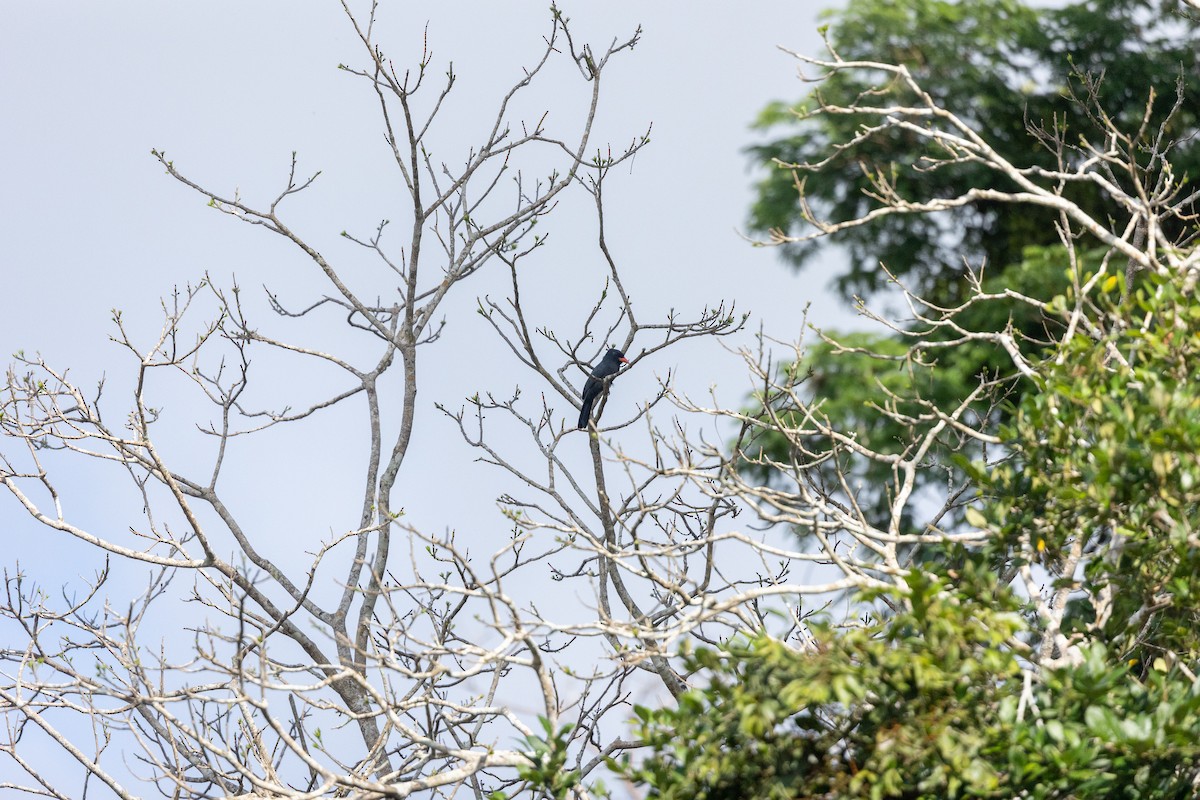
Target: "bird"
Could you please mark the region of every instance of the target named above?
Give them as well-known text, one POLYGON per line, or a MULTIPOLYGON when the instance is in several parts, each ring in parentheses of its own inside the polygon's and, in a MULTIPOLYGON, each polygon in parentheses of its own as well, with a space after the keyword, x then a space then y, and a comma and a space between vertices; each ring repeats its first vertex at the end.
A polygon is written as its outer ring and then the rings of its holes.
POLYGON ((588 424, 594 402, 611 378, 619 372, 621 364, 629 363, 622 351, 615 348, 610 348, 602 359, 591 372, 589 377, 585 384, 582 395, 582 406, 578 423, 578 429, 585 429, 588 424))

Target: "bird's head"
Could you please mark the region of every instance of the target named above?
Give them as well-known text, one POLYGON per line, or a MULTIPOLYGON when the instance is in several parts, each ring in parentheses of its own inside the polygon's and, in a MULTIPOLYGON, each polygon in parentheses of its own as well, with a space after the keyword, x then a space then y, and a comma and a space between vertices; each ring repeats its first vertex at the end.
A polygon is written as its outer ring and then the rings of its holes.
POLYGON ((624 356, 623 352, 615 348, 610 348, 606 354, 606 358, 613 359, 621 363, 628 364, 629 360, 624 356))

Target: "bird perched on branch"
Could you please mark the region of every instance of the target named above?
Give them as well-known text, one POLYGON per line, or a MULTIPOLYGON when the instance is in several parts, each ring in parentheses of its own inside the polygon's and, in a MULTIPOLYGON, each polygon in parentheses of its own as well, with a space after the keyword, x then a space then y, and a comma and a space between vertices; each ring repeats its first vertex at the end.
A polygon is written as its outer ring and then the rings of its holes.
POLYGON ((608 384, 619 371, 622 364, 629 363, 622 352, 615 348, 610 348, 602 359, 592 371, 584 387, 582 395, 582 406, 578 424, 578 429, 585 429, 588 424, 594 402, 608 384))

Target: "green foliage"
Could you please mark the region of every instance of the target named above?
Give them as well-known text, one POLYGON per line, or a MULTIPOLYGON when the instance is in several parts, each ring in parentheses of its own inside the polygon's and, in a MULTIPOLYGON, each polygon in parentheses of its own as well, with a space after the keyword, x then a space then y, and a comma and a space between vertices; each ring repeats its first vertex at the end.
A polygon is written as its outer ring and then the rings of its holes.
POLYGON ((688 666, 711 676, 707 687, 687 694, 675 709, 637 709, 641 734, 655 752, 642 763, 622 762, 626 776, 663 800, 733 800, 737 798, 913 798, 1179 798, 1190 797, 1192 774, 1200 763, 1200 693, 1193 682, 1161 663, 1141 680, 1112 658, 1101 644, 1085 648, 1082 664, 1051 670, 1033 684, 1023 702, 1022 662, 1012 644, 1021 628, 1013 597, 972 562, 956 579, 914 573, 909 579, 906 609, 889 618, 847 630, 817 628, 814 646, 802 652, 767 637, 691 655, 688 666))
POLYGON ((643 737, 653 745, 657 755, 629 771, 634 778, 651 789, 650 797, 693 798, 894 797, 907 785, 942 790, 964 782, 995 786, 999 778, 986 759, 978 729, 1018 672, 1016 659, 1002 644, 1020 625, 1011 600, 990 607, 967 601, 945 581, 914 572, 907 587, 910 609, 889 619, 846 630, 816 628, 814 644, 803 653, 764 636, 720 651, 702 650, 691 657, 689 667, 712 674, 708 688, 690 693, 676 709, 640 710, 643 737))
MULTIPOLYGON (((979 130, 997 152, 1016 165, 1053 168, 1056 155, 1033 140, 1027 126, 1050 128, 1053 119, 1065 124, 1071 144, 1079 133, 1097 130, 1088 105, 1094 101, 1125 129, 1137 128, 1152 90, 1156 93, 1151 122, 1157 126, 1173 104, 1176 78, 1183 79, 1184 107, 1167 132, 1181 143, 1171 156, 1175 175, 1200 175, 1200 147, 1187 137, 1200 126, 1200 26, 1179 15, 1174 0, 1148 3, 1138 0, 1093 0, 1058 8, 1035 8, 1013 0, 950 2, 942 0, 852 0, 831 23, 828 40, 841 58, 904 64, 931 96, 979 130)), ((839 242, 850 254, 850 269, 835 282, 846 300, 884 288, 890 278, 876 266, 881 263, 921 295, 945 306, 962 299, 964 265, 987 263, 1000 270, 1020 260, 1024 247, 1056 245, 1058 235, 1039 209, 981 200, 952 215, 895 215, 840 234, 839 242)), ((860 217, 872 207, 863 165, 891 175, 901 196, 924 199, 957 196, 974 187, 1015 188, 980 165, 965 163, 933 170, 912 169, 929 151, 919 138, 896 130, 836 155, 807 179, 806 190, 815 214, 832 222, 860 217)), ((775 139, 750 149, 753 159, 768 169, 751 212, 751 228, 799 233, 807 230, 791 170, 775 165, 819 162, 831 156, 833 144, 851 140, 865 120, 861 115, 803 115, 816 107, 815 97, 796 103, 772 102, 755 123, 775 139)), ((846 103, 871 87, 859 73, 845 72, 820 83, 820 96, 829 103, 846 103)), ((1098 218, 1119 216, 1118 208, 1091 183, 1070 187, 1065 195, 1098 218)), ((798 266, 816 251, 816 243, 786 244, 785 251, 798 266)))
MULTIPOLYGON (((859 625, 810 624, 812 641, 800 650, 763 634, 684 656, 694 688, 673 709, 637 709, 639 733, 653 751, 643 760, 624 760, 618 769, 654 798, 886 798, 1177 799, 1198 797, 1200 766, 1200 398, 1193 365, 1200 363, 1200 305, 1180 281, 1143 273, 1127 295, 1121 259, 1076 241, 1068 254, 1043 209, 977 203, 953 218, 898 214, 852 230, 843 239, 853 263, 838 285, 846 295, 881 288, 880 260, 928 303, 904 331, 826 339, 780 372, 781 393, 755 398, 762 419, 783 422, 748 453, 762 479, 780 484, 826 470, 824 486, 841 486, 872 523, 888 518, 890 454, 913 452, 913 445, 986 382, 971 408, 973 428, 998 435, 988 452, 947 428, 923 462, 916 483, 958 485, 962 519, 941 519, 943 530, 964 524, 988 533, 983 546, 923 545, 895 590, 852 599, 866 614, 859 625), (832 446, 837 434, 882 456, 873 461, 832 446), (962 264, 989 264, 986 280, 969 281, 962 264), (828 427, 824 437, 799 430, 818 416, 828 427), (1102 264, 1108 275, 1079 296, 1102 264), (1024 374, 1014 366, 1011 349, 1020 349, 1024 374)), ((1021 165, 1055 166, 1054 154, 1038 149, 1027 126, 1055 118, 1071 132, 1096 130, 1098 108, 1127 130, 1148 112, 1153 127, 1165 119, 1177 75, 1185 95, 1183 111, 1166 129, 1174 175, 1200 174, 1197 24, 1162 12, 1168 4, 1093 0, 1058 9, 1033 9, 1013 0, 954 3, 932 0, 853 0, 829 30, 839 57, 904 63, 943 106, 968 119, 1002 155, 1021 165)), ((923 199, 961 195, 973 187, 1007 188, 969 162, 927 171, 909 169, 926 153, 901 128, 841 151, 865 119, 850 114, 795 117, 796 107, 775 104, 764 111, 759 125, 788 135, 754 151, 759 158, 812 163, 835 154, 807 183, 814 210, 835 221, 861 217, 869 208, 861 165, 888 173, 902 196, 923 199)), ((791 174, 783 169, 764 181, 753 217, 760 230, 804 225, 791 174)), ((1066 198, 1120 230, 1129 216, 1093 183, 1065 187, 1066 198)), ((848 70, 821 84, 823 100, 844 104, 870 87, 848 70)), ((1142 162, 1112 181, 1153 180, 1154 165, 1142 162)), ((812 248, 796 245, 789 254, 800 264, 812 248)), ((1166 225, 1195 223, 1163 214, 1166 225)))
POLYGON ((1034 561, 1058 578, 1071 553, 1107 552, 1106 557, 1088 559, 1085 573, 1090 593, 1111 592, 1111 607, 1101 607, 1104 638, 1145 666, 1164 651, 1193 664, 1200 656, 1200 538, 1200 397, 1193 371, 1200 358, 1200 308, 1169 283, 1140 288, 1133 299, 1126 321, 1102 348, 1081 335, 1065 344, 1061 358, 1043 368, 1044 386, 1025 397, 1005 436, 1018 444, 1013 461, 991 472, 986 491, 996 498, 991 513, 998 531, 992 547, 1015 563, 1034 561))
MULTIPOLYGON (((1092 0, 1057 9, 1029 7, 1015 0, 961 3, 938 0, 853 0, 833 18, 827 37, 840 58, 903 64, 936 101, 974 127, 995 151, 1016 165, 1052 169, 1081 157, 1070 149, 1083 137, 1107 142, 1101 112, 1123 130, 1136 131, 1150 103, 1150 132, 1163 122, 1171 175, 1200 175, 1200 42, 1200 26, 1174 13, 1175 3, 1092 0), (1178 113, 1171 115, 1177 80, 1185 96, 1178 113), (1062 137, 1061 146, 1044 146, 1055 123, 1062 137)), ((894 276, 930 306, 920 310, 934 321, 952 313, 957 326, 967 332, 1012 332, 1026 356, 1036 362, 1062 330, 1071 288, 1067 255, 1052 220, 1042 208, 982 199, 946 214, 890 214, 836 235, 850 256, 849 268, 836 282, 846 299, 883 289, 894 276), (1015 292, 1047 303, 1062 298, 1050 314, 1008 296, 968 302, 981 288, 985 295, 1015 292), (981 287, 967 277, 967 265, 988 267, 981 287)), ((922 404, 952 409, 986 380, 992 388, 971 409, 993 427, 1008 422, 1007 410, 996 402, 1008 395, 1014 404, 1029 386, 1015 371, 1010 356, 994 340, 953 343, 959 332, 949 327, 930 332, 929 320, 915 320, 886 335, 849 337, 852 354, 823 343, 806 356, 807 401, 819 401, 832 426, 856 434, 879 453, 901 452, 919 430, 904 417, 922 404)), ((974 187, 1012 191, 1016 185, 987 167, 967 160, 919 170, 923 157, 944 157, 929 140, 894 126, 839 149, 880 120, 863 114, 820 114, 818 101, 844 105, 865 97, 880 105, 915 101, 900 84, 876 85, 880 75, 868 69, 833 72, 811 96, 796 104, 771 103, 756 122, 775 139, 751 150, 762 164, 821 163, 820 169, 802 172, 809 208, 832 222, 861 218, 877 205, 868 174, 886 174, 900 196, 920 200, 962 196, 974 187)), ((771 166, 752 212, 753 228, 798 233, 810 231, 791 170, 771 166)), ((826 483, 834 486, 839 471, 875 488, 859 500, 870 522, 881 526, 888 516, 887 463, 831 461, 824 466, 826 483)), ((1119 230, 1128 213, 1096 182, 1078 181, 1062 186, 1063 197, 1119 230)), ((920 473, 917 487, 963 483, 949 448, 931 454, 931 468, 920 473)), ((1139 179, 1148 186, 1165 162, 1148 163, 1161 146, 1144 137, 1127 148, 1148 172, 1139 179)), ((756 444, 762 453, 785 465, 795 445, 784 437, 765 435, 756 444)), ((784 246, 797 266, 816 251, 817 242, 784 246)), ((1118 170, 1106 178, 1133 196, 1133 177, 1118 170)), ((1094 270, 1101 252, 1079 252, 1082 271, 1094 270)), ((760 480, 776 479, 776 466, 757 467, 760 480)), ((1168 227, 1190 224, 1167 215, 1160 223, 1168 227)))
POLYGON ((568 725, 556 730, 546 718, 538 718, 545 735, 541 736, 532 735, 524 737, 530 763, 518 770, 519 776, 546 796, 559 800, 565 798, 578 783, 579 775, 577 771, 565 769, 572 726, 568 725))
POLYGON ((1192 679, 1161 662, 1145 676, 1137 678, 1099 643, 1084 647, 1082 664, 1046 671, 1032 692, 1029 706, 1037 711, 1023 719, 1017 718, 1018 697, 1009 697, 999 706, 994 737, 988 748, 995 764, 1003 765, 1006 792, 979 796, 1047 798, 1072 798, 1104 800, 1181 800, 1195 797, 1194 781, 1200 762, 1197 734, 1200 730, 1200 692, 1192 679))
POLYGON ((1015 401, 1002 428, 1008 457, 1002 465, 965 467, 980 501, 970 511, 971 523, 991 530, 987 544, 909 573, 906 585, 889 596, 860 596, 862 607, 879 610, 858 627, 815 626, 812 645, 799 651, 766 636, 689 656, 688 665, 705 688, 694 689, 676 708, 638 711, 642 734, 654 755, 623 770, 655 798, 989 798, 1169 799, 1195 797, 1200 765, 1200 519, 1200 395, 1193 366, 1200 363, 1200 306, 1174 282, 1153 279, 1123 302, 1114 288, 1098 302, 1099 341, 1077 333, 1037 365, 1038 381, 1015 401), (1015 595, 1008 582, 1019 567, 1027 595, 1015 595))

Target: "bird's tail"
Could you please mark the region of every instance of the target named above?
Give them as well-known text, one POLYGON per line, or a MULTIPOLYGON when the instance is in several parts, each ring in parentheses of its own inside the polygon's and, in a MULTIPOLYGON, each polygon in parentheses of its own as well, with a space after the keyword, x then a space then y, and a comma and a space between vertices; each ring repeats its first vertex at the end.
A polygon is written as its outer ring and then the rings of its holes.
POLYGON ((582 430, 587 428, 591 413, 592 406, 592 402, 588 401, 583 404, 578 422, 578 429, 582 430))

